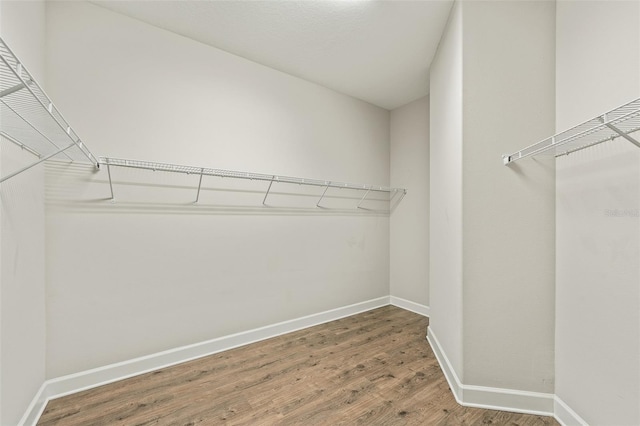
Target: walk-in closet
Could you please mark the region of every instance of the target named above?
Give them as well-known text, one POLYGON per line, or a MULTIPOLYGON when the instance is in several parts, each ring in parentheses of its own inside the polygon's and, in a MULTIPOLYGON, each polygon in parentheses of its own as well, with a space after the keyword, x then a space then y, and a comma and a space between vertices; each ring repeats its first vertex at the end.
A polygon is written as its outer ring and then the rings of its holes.
POLYGON ((0 426, 145 425, 551 425, 640 426, 640 0, 434 0, 228 1, 0 0, 0 426))

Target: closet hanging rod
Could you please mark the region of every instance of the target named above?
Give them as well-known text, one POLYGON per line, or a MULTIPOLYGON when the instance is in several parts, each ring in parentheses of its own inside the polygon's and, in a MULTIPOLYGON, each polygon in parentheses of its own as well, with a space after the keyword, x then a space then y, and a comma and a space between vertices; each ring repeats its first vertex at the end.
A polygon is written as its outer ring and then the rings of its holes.
POLYGON ((99 163, 108 166, 147 170, 187 174, 197 176, 210 176, 224 178, 264 181, 278 183, 285 183, 333 188, 338 188, 376 192, 386 192, 388 193, 401 191, 406 195, 406 189, 402 188, 394 188, 383 186, 351 183, 314 179, 258 173, 227 170, 163 163, 108 157, 99 157, 99 163))
POLYGON ((640 148, 640 142, 630 135, 640 129, 640 97, 619 107, 584 122, 570 129, 545 139, 514 153, 502 156, 505 165, 521 159, 547 153, 551 153, 556 157, 570 154, 574 152, 594 146, 601 143, 622 137, 640 148))

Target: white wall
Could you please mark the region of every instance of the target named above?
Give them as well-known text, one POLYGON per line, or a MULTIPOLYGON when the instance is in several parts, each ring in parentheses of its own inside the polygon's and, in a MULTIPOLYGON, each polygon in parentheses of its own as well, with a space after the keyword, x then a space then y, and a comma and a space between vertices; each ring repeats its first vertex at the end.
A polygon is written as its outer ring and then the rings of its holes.
MULTIPOLYGON (((502 166, 501 156, 553 133, 554 127, 554 71, 555 11, 553 2, 457 2, 438 52, 431 73, 431 134, 430 138, 431 194, 430 298, 431 306, 430 332, 462 385, 457 396, 467 402, 461 391, 467 385, 548 393, 553 391, 554 299, 554 161, 538 161, 510 168, 502 166)), ((500 405, 487 399, 483 404, 500 405)), ((528 409, 551 410, 547 407, 528 409)))
MULTIPOLYGON (((640 425, 640 276, 640 150, 621 138, 557 159, 557 207, 556 374, 556 394, 589 424, 640 425)), ((640 2, 561 2, 557 5, 557 130, 562 131, 640 96, 640 2)))
MULTIPOLYGON (((0 184, 0 409, 0 425, 16 425, 45 378, 45 297, 44 246, 45 236, 43 166, 39 166, 0 184)), ((43 85, 44 67, 44 47, 45 9, 44 2, 12 2, 2 1, 0 5, 0 35, 38 81, 43 85)), ((22 151, 10 142, 2 140, 0 144, 0 168, 3 176, 34 161, 35 157, 22 151)))
POLYGON ((549 393, 553 393, 554 327, 554 283, 555 259, 554 248, 554 163, 552 158, 522 162, 514 167, 504 167, 500 155, 513 152, 554 133, 555 73, 555 4, 551 2, 525 1, 511 2, 493 1, 463 2, 464 39, 463 46, 463 183, 462 206, 463 210, 464 372, 466 384, 549 393))
POLYGON ((391 186, 408 189, 410 196, 404 198, 394 211, 390 218, 390 294, 424 306, 429 306, 429 141, 429 100, 428 96, 399 108, 392 110, 390 115, 391 149, 391 186))
POLYGON ((460 2, 453 5, 448 24, 431 67, 430 82, 430 225, 429 272, 430 330, 438 339, 459 378, 463 381, 463 365, 462 304, 463 300, 462 281, 462 159, 463 92, 462 81, 463 53, 462 49, 463 37, 462 9, 460 2))
MULTIPOLYGON (((220 206, 220 199, 227 197, 260 206, 266 185, 254 182, 233 193, 216 190, 221 181, 205 179, 201 206, 192 206, 198 179, 193 176, 176 177, 114 170, 116 202, 104 201, 109 192, 104 170, 94 175, 83 168, 53 165, 48 168, 47 215, 47 377, 53 377, 387 295, 389 290, 389 218, 371 211, 293 210, 220 206), (161 187, 123 185, 151 176, 161 187)), ((262 172, 389 185, 389 112, 354 99, 86 3, 52 2, 47 4, 47 75, 50 94, 95 154, 262 172)), ((346 204, 348 192, 333 191, 322 205, 346 204)), ((309 200, 313 207, 321 192, 320 187, 309 200)), ((272 203, 277 206, 286 196, 276 195, 272 203)))

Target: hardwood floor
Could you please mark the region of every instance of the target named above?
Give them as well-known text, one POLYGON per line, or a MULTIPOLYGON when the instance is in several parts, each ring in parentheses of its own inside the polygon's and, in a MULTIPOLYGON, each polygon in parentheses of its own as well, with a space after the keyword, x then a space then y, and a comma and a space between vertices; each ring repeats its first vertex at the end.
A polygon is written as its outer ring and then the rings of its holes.
POLYGON ((222 424, 255 425, 486 425, 559 425, 553 418, 462 407, 456 403, 425 336, 428 319, 393 306, 385 307, 296 332, 61 398, 49 402, 37 425, 213 425, 222 424))

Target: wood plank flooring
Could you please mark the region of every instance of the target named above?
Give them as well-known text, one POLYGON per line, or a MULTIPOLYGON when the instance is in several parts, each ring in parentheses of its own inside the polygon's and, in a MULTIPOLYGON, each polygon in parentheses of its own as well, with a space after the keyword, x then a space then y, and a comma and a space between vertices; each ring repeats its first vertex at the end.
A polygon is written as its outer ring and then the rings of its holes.
POLYGON ((386 425, 559 425, 553 418, 462 407, 456 403, 425 336, 428 319, 392 305, 214 355, 50 401, 37 425, 184 425, 386 425))

